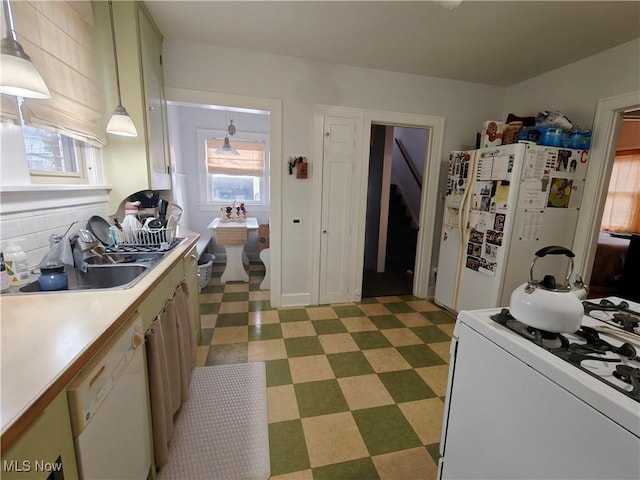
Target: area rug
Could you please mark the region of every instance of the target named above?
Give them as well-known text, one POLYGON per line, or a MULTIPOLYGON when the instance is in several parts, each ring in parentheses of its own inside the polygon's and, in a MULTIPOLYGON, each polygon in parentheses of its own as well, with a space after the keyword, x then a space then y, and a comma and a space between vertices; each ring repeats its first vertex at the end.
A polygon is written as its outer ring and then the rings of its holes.
POLYGON ((195 368, 191 379, 189 400, 184 403, 176 419, 174 437, 169 446, 169 462, 158 471, 159 480, 182 480, 186 479, 221 480, 247 479, 252 480, 267 480, 270 475, 270 466, 267 405, 266 371, 264 362, 249 363, 195 368))

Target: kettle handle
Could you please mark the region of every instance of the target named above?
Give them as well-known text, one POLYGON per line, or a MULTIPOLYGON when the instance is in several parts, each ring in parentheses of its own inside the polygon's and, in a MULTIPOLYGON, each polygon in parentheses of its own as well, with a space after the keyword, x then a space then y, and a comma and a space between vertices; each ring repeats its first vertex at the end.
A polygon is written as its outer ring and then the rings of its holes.
POLYGON ((533 260, 530 267, 530 285, 535 283, 533 276, 533 269, 537 259, 543 257, 547 255, 566 255, 569 259, 569 265, 566 276, 564 284, 569 287, 570 283, 570 279, 573 272, 574 263, 573 259, 575 255, 572 251, 564 247, 558 246, 547 246, 537 251, 533 260))
POLYGON ((570 258, 574 258, 575 254, 570 250, 564 247, 558 246, 548 246, 539 250, 535 253, 536 257, 543 257, 547 255, 565 255, 570 258))

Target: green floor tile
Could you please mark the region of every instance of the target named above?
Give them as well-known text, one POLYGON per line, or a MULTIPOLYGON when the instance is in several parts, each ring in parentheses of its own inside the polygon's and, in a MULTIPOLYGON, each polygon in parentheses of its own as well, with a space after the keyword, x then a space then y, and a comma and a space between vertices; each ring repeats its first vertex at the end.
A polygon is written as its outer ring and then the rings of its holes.
POLYGON ((379 373, 378 375, 380 379, 396 403, 413 401, 423 399, 436 397, 436 395, 432 390, 414 370, 404 370, 400 371, 379 373))
POLYGON ((455 323, 455 317, 451 314, 447 312, 443 311, 432 311, 430 312, 423 312, 422 315, 424 316, 435 324, 450 323, 455 323))
POLYGON ((412 367, 416 368, 437 365, 442 365, 446 363, 442 358, 426 345, 412 345, 406 346, 396 347, 397 351, 407 360, 412 367))
POLYGON ((200 289, 200 294, 217 293, 223 293, 224 291, 224 285, 207 285, 206 287, 201 290, 200 289))
POLYGON ((396 303, 386 303, 385 306, 390 312, 395 313, 408 313, 415 312, 415 309, 403 302, 398 302, 396 303))
POLYGON ((260 324, 256 325, 249 325, 249 341, 268 340, 282 338, 282 332, 280 324, 260 324))
POLYGON ((359 459, 315 468, 312 470, 313 480, 375 480, 380 478, 371 457, 359 459))
POLYGON ((247 292, 226 292, 228 293, 224 293, 222 298, 222 302, 229 302, 248 301, 249 299, 249 293, 247 292))
POLYGON ((354 418, 369 452, 372 456, 421 446, 422 445, 420 440, 396 404, 388 406, 359 410, 351 412, 354 418))
POLYGON ((218 314, 216 321, 216 327, 242 326, 247 326, 249 322, 248 313, 228 313, 224 314, 218 314))
POLYGON ((249 311, 253 312, 256 311, 265 311, 272 310, 272 307, 269 300, 258 300, 254 301, 250 301, 249 304, 249 311))
POLYGON ((328 360, 337 378, 347 377, 374 373, 373 369, 367 361, 365 356, 360 352, 346 352, 344 353, 331 354, 327 355, 328 360))
POLYGON ((439 448, 439 443, 434 443, 436 444, 431 444, 426 446, 426 448, 429 454, 436 464, 440 463, 439 462, 440 457, 439 448))
POLYGON ((340 318, 356 317, 364 316, 364 313, 355 305, 345 305, 343 306, 333 306, 333 308, 336 313, 340 318))
POLYGON ((421 327, 414 327, 410 329, 424 342, 427 343, 434 343, 448 341, 452 338, 444 332, 439 328, 435 326, 423 326, 421 327))
POLYGON ((217 314, 219 311, 220 304, 218 303, 201 303, 200 306, 200 314, 203 315, 213 314, 217 314))
POLYGON ((279 318, 281 322, 285 322, 302 321, 309 320, 309 316, 304 308, 298 309, 287 309, 278 311, 279 318))
POLYGON ((313 320, 312 323, 317 335, 331 334, 340 333, 346 333, 347 330, 342 322, 338 319, 328 319, 324 320, 313 320))
POLYGON ((393 315, 377 315, 375 316, 370 316, 369 318, 379 330, 380 329, 403 328, 406 327, 398 318, 393 315))
POLYGON ((279 359, 266 362, 266 375, 267 387, 271 387, 283 385, 288 385, 293 383, 291 374, 289 364, 287 359, 279 359))
POLYGON ((272 476, 309 469, 310 464, 303 431, 300 419, 269 424, 270 466, 272 476))
POLYGON ((294 388, 301 418, 309 417, 348 411, 348 405, 336 379, 329 380, 294 384, 294 388))
POLYGON ((361 350, 383 348, 392 346, 391 344, 384 335, 378 331, 367 331, 363 332, 354 332, 350 334, 358 346, 361 350))
POLYGON ((371 304, 380 303, 379 300, 378 301, 376 297, 364 297, 366 298, 362 298, 360 302, 357 304, 371 304))
POLYGON ((237 344, 224 344, 211 346, 205 363, 206 366, 244 363, 248 363, 248 343, 239 343, 237 344))
POLYGON ((325 353, 318 338, 314 336, 307 337, 289 338, 284 339, 285 346, 288 358, 314 355, 319 355, 325 353))
POLYGON ((201 330, 201 333, 199 345, 201 346, 210 345, 211 343, 212 338, 213 334, 213 328, 205 328, 201 330))

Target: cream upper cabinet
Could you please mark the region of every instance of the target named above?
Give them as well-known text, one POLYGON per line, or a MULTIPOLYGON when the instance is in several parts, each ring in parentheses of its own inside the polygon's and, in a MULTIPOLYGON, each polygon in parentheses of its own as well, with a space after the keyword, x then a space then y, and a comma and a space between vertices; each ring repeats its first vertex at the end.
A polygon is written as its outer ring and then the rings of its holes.
MULTIPOLYGON (((140 190, 167 190, 171 188, 171 183, 164 86, 161 55, 163 38, 147 10, 141 2, 118 1, 113 3, 114 19, 122 102, 132 119, 138 132, 138 137, 107 136, 107 145, 103 150, 104 166, 108 182, 113 186, 109 196, 109 209, 113 214, 126 197, 140 190)), ((99 66, 105 94, 105 126, 117 103, 117 95, 115 73, 115 63, 112 45, 108 3, 104 2, 93 2, 97 49, 99 53, 99 66)))
POLYGON ((142 9, 138 9, 138 15, 140 38, 140 44, 141 62, 146 105, 146 116, 147 136, 149 148, 150 164, 152 168, 152 186, 156 189, 165 189, 170 188, 169 171, 166 119, 166 102, 164 94, 164 88, 162 64, 162 36, 142 9))

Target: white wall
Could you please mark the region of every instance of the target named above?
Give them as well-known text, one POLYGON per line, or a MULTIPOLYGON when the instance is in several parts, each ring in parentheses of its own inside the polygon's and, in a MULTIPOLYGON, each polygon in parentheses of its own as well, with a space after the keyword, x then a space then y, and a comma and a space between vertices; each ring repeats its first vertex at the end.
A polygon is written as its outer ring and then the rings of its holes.
POLYGON ((599 100, 638 90, 640 86, 640 38, 528 80, 506 89, 502 119, 510 112, 519 115, 533 115, 542 110, 558 110, 564 113, 575 123, 590 127, 593 123, 596 106, 599 100))
POLYGON ((583 198, 573 246, 576 269, 588 282, 598 233, 599 221, 604 205, 599 189, 606 189, 612 159, 608 155, 607 144, 611 126, 607 112, 600 112, 600 118, 594 118, 599 101, 610 106, 617 103, 612 98, 626 98, 628 102, 616 108, 622 108, 627 106, 636 108, 640 105, 640 52, 640 38, 526 81, 507 89, 504 113, 511 112, 524 115, 533 114, 544 109, 562 110, 574 123, 591 127, 596 119, 599 123, 599 128, 594 126, 585 189, 589 194, 583 198))
MULTIPOLYGON (((502 111, 503 88, 310 61, 296 58, 211 46, 167 38, 163 46, 165 85, 169 87, 257 97, 282 99, 283 125, 282 140, 284 161, 290 155, 308 155, 310 163, 310 174, 314 175, 312 154, 314 146, 314 108, 316 104, 334 105, 372 110, 424 114, 446 117, 444 151, 469 147, 475 145, 475 133, 485 118, 493 118, 502 111)), ((282 294, 309 294, 312 276, 307 258, 318 253, 310 251, 313 204, 309 182, 302 182, 287 174, 287 169, 283 167, 282 184, 282 294), (294 217, 303 218, 303 224, 294 228, 287 221, 294 217)))

